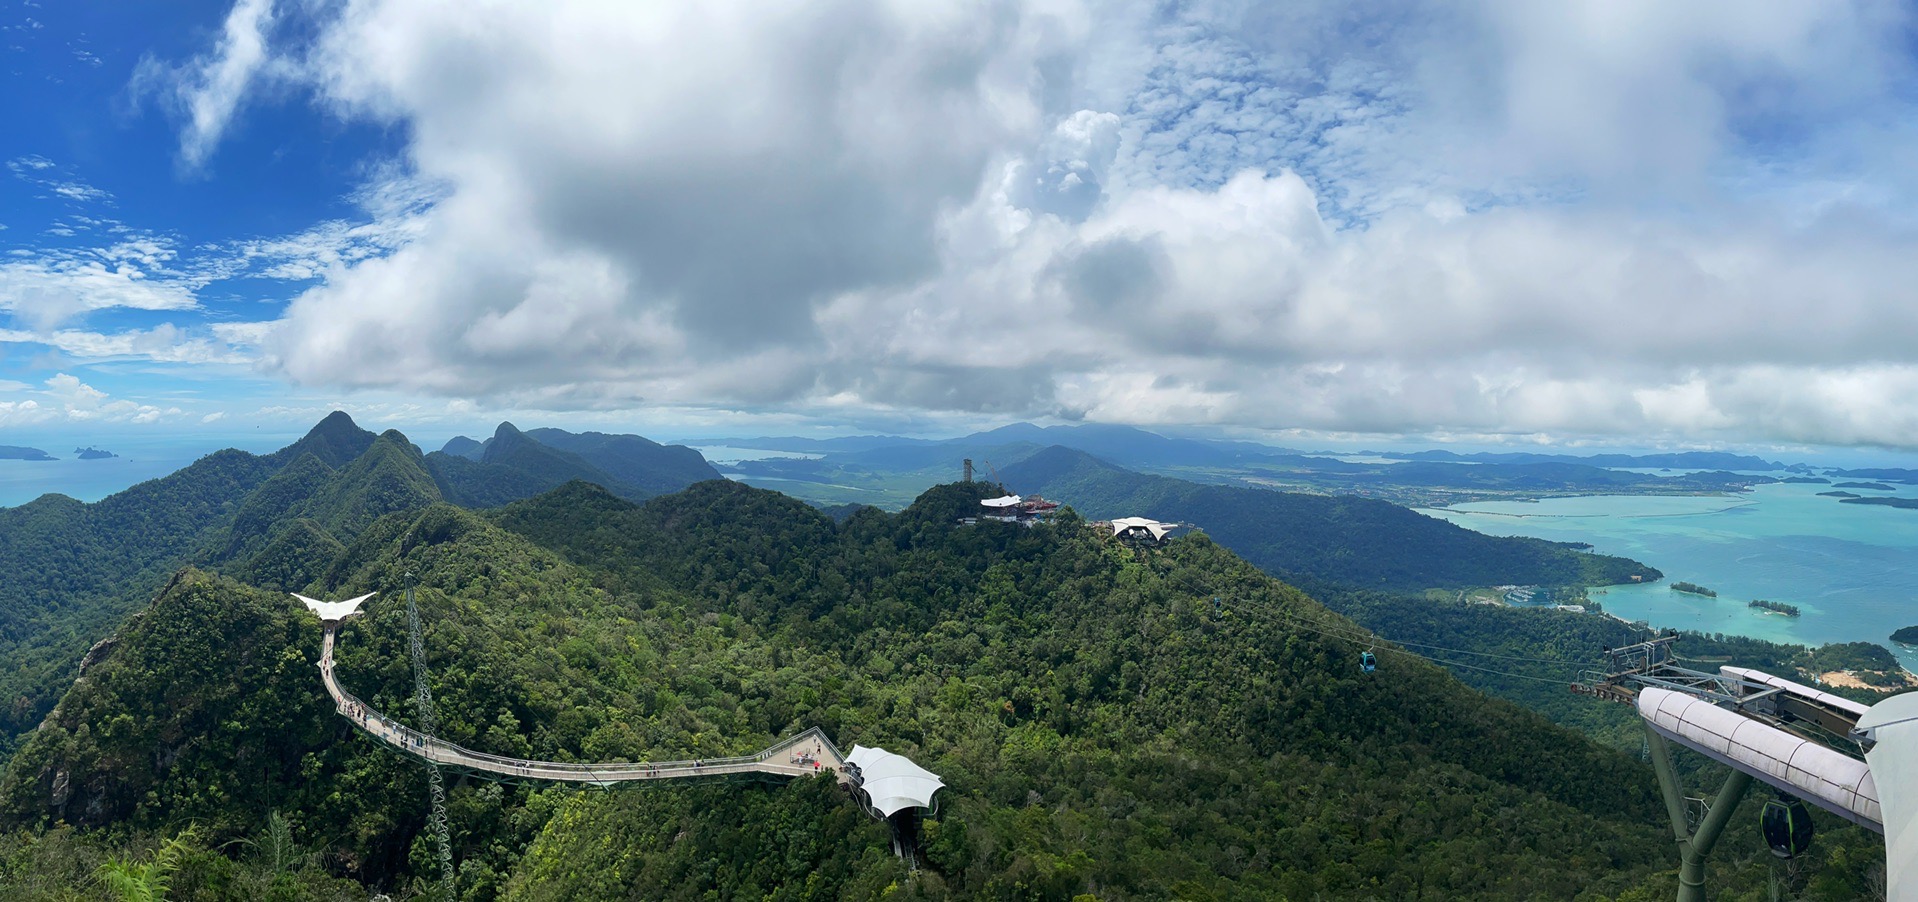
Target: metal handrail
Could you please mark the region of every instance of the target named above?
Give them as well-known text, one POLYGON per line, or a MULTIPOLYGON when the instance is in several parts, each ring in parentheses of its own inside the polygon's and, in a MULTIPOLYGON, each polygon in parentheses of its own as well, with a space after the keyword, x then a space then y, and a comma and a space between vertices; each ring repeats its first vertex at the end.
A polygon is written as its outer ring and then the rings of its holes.
MULTIPOLYGON (((333 672, 331 652, 334 644, 334 630, 328 629, 321 666, 324 683, 335 700, 337 711, 372 737, 403 752, 440 764, 479 765, 479 769, 519 776, 570 775, 608 782, 664 776, 695 776, 703 774, 761 770, 789 776, 809 772, 806 768, 771 761, 775 756, 810 739, 831 750, 831 761, 844 762, 844 757, 819 727, 813 727, 780 741, 753 755, 664 761, 576 763, 513 758, 478 751, 413 729, 382 713, 340 686, 333 672)), ((836 767, 844 780, 851 777, 843 763, 836 767)))

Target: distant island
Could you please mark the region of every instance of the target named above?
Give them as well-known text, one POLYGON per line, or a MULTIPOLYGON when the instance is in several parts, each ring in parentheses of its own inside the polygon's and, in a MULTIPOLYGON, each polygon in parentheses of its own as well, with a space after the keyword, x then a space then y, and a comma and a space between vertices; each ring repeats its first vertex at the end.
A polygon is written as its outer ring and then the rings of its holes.
POLYGON ((44 451, 36 448, 0 445, 0 459, 11 459, 35 461, 48 461, 57 459, 48 454, 44 451))
POLYGON ((1892 641, 1900 643, 1918 645, 1918 625, 1898 629, 1890 637, 1892 641))
POLYGON ((1830 491, 1817 493, 1820 497, 1833 497, 1843 499, 1855 499, 1863 497, 1855 493, 1844 491, 1830 491))
POLYGON ((1689 452, 1635 455, 1613 453, 1582 456, 1526 452, 1479 452, 1463 454, 1446 450, 1426 450, 1417 452, 1363 451, 1363 455, 1410 461, 1438 461, 1509 464, 1568 463, 1605 468, 1638 468, 1714 470, 1777 471, 1783 467, 1780 463, 1767 461, 1758 457, 1720 452, 1689 452))
POLYGON ((1851 498, 1841 498, 1839 503, 1883 506, 1908 509, 1918 509, 1918 498, 1890 497, 1855 497, 1851 498))
POLYGON ((1830 484, 1830 480, 1822 477, 1802 476, 1785 477, 1779 481, 1783 483, 1788 484, 1830 484))
POLYGON ((1885 483, 1871 482, 1855 481, 1849 482, 1835 483, 1833 487, 1843 489, 1852 489, 1856 488, 1886 491, 1892 491, 1894 487, 1885 483))
POLYGON ((1918 470, 1899 468, 1867 468, 1863 469, 1850 469, 1828 470, 1827 475, 1840 477, 1878 480, 1888 482, 1900 482, 1910 484, 1918 484, 1918 470))
POLYGON ((1766 600, 1752 600, 1748 606, 1752 608, 1759 609, 1792 617, 1800 616, 1800 609, 1793 605, 1766 600))
POLYGON ((111 452, 89 446, 84 448, 77 448, 74 452, 79 460, 95 460, 116 458, 118 456, 111 452))
POLYGON ((1670 588, 1674 591, 1707 597, 1716 598, 1717 594, 1715 591, 1690 582, 1679 581, 1672 584, 1670 588))

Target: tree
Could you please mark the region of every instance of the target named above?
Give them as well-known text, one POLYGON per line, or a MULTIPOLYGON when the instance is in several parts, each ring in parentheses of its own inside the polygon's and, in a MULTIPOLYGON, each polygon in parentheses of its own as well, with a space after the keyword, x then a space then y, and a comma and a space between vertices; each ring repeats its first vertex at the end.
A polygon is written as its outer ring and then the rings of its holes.
POLYGON ((115 898, 128 902, 165 902, 173 876, 194 844, 197 834, 197 826, 190 826, 161 845, 150 862, 140 863, 129 860, 110 859, 99 868, 97 876, 115 898))

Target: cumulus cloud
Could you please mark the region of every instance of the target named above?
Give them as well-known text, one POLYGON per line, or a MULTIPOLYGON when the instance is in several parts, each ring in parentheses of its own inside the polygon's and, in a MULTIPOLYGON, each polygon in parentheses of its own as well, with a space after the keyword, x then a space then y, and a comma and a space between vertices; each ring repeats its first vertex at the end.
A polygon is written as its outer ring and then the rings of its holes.
POLYGON ((154 423, 183 414, 179 407, 161 407, 120 399, 116 399, 67 373, 59 373, 44 381, 44 388, 38 391, 40 399, 31 398, 15 401, 0 401, 0 425, 27 425, 62 421, 154 423))
POLYGON ((1910 12, 1891 3, 1667 4, 1586 0, 1551 5, 1493 0, 1436 10, 1390 0, 1336 4, 916 3, 501 4, 459 9, 377 0, 318 6, 311 40, 263 50, 231 36, 268 34, 269 3, 241 0, 205 72, 297 71, 327 114, 403 126, 410 182, 435 186, 376 236, 322 228, 258 250, 280 277, 317 279, 274 325, 247 334, 270 368, 303 385, 408 391, 546 409, 670 405, 919 410, 1339 431, 1591 434, 1918 445, 1918 422, 1903 408, 1918 362, 1910 185, 1889 140, 1911 119, 1911 67, 1895 41, 1910 12))

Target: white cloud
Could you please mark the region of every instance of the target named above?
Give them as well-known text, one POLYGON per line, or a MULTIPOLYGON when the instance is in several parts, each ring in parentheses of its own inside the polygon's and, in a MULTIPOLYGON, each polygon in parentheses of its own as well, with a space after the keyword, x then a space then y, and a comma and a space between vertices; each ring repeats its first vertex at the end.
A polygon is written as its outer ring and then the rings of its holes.
POLYGON ((198 169, 210 157, 263 70, 268 66, 267 38, 274 21, 274 0, 238 0, 225 20, 218 43, 208 53, 177 69, 168 69, 149 59, 143 60, 135 77, 136 88, 157 93, 183 115, 180 155, 188 169, 198 169))
POLYGON ((109 192, 78 181, 47 182, 47 188, 62 198, 72 201, 88 203, 109 201, 113 198, 109 192))
POLYGON ((15 427, 38 424, 50 421, 56 417, 56 413, 41 406, 37 401, 29 399, 20 401, 8 400, 0 400, 0 426, 15 427))
POLYGON ((9 161, 7 165, 16 178, 39 187, 64 200, 76 203, 112 205, 113 195, 109 192, 95 187, 79 179, 60 178, 48 173, 58 168, 51 160, 35 155, 29 155, 9 161))
POLYGON ((322 277, 366 260, 387 256, 421 236, 431 207, 441 199, 444 188, 408 174, 386 169, 357 190, 352 199, 367 216, 361 220, 331 219, 290 235, 239 241, 221 249, 216 262, 225 278, 241 275, 288 281, 305 281, 322 277))
MULTIPOLYGON (((1385 0, 1355 4, 997 2, 981 5, 888 2, 484 5, 459 10, 382 0, 319 6, 315 41, 270 51, 231 37, 266 35, 270 4, 241 0, 222 48, 196 65, 235 99, 262 67, 302 75, 330 114, 403 126, 410 173, 378 183, 434 185, 424 199, 367 207, 368 224, 334 223, 236 249, 234 270, 315 281, 273 326, 234 326, 222 341, 258 347, 275 370, 304 385, 426 393, 505 406, 600 409, 640 404, 951 411, 1287 429, 1530 435, 1539 433, 1918 444, 1918 425, 1902 406, 1918 363, 1910 176, 1911 66, 1894 42, 1909 11, 1884 3, 1802 3, 1486 2, 1434 9, 1385 0)), ((183 143, 220 133, 190 125, 183 143)))
MULTIPOLYGON (((84 359, 141 359, 164 363, 203 364, 243 364, 251 362, 251 358, 235 351, 215 329, 219 342, 191 335, 185 330, 170 324, 163 324, 146 330, 132 330, 112 334, 75 330, 58 330, 50 332, 34 332, 0 329, 0 343, 33 343, 48 346, 71 356, 84 359)), ((243 330, 229 330, 227 334, 244 334, 243 330)))
POLYGON ((154 278, 134 260, 113 255, 114 249, 107 255, 39 254, 0 263, 0 309, 41 328, 51 327, 86 312, 118 308, 155 311, 195 309, 198 305, 191 286, 166 278, 154 278))
POLYGON ((182 409, 175 407, 161 407, 124 400, 113 400, 105 393, 66 373, 59 373, 46 380, 44 394, 52 400, 49 406, 30 401, 24 403, 34 405, 28 416, 42 416, 37 422, 63 418, 69 421, 115 422, 147 424, 182 415, 182 409))

